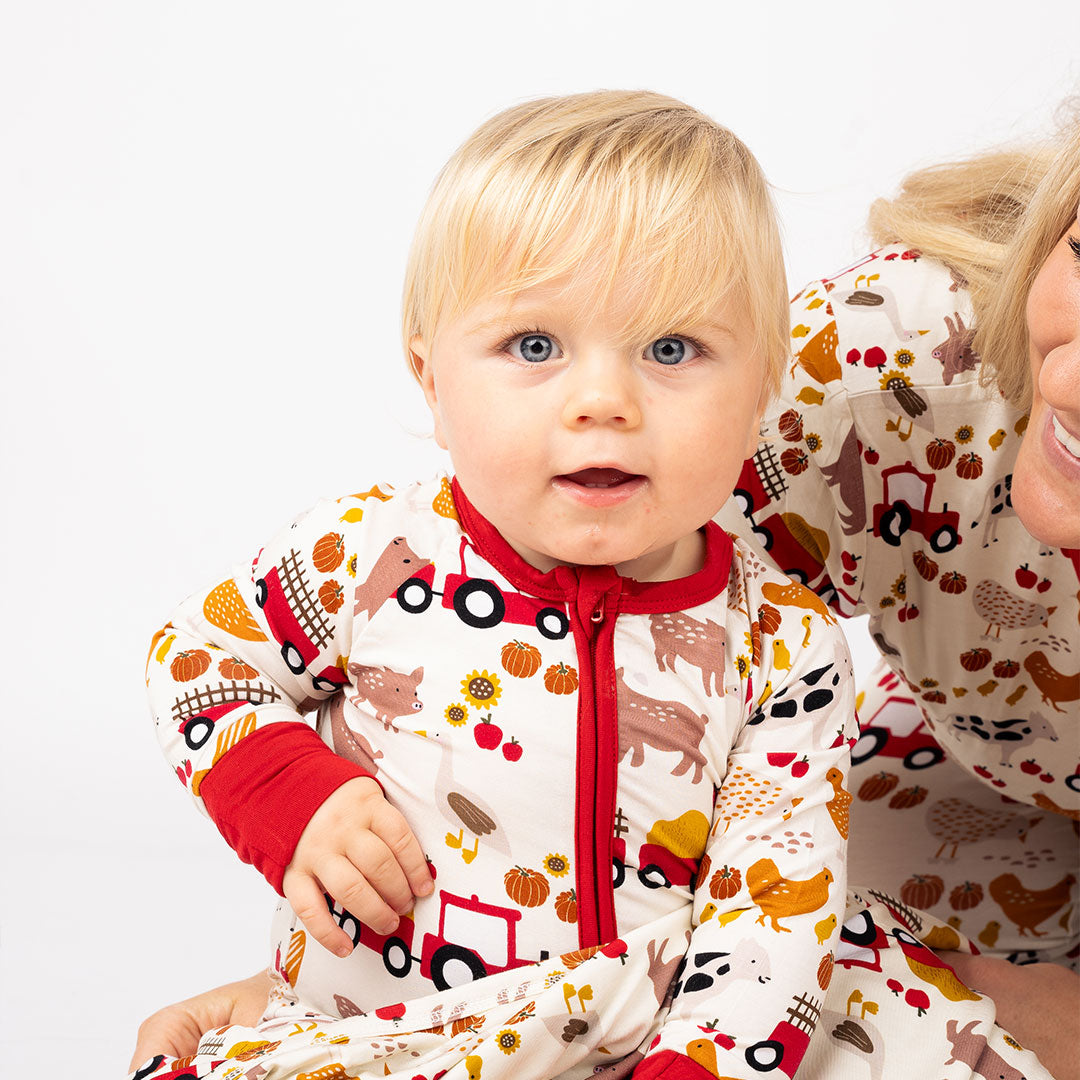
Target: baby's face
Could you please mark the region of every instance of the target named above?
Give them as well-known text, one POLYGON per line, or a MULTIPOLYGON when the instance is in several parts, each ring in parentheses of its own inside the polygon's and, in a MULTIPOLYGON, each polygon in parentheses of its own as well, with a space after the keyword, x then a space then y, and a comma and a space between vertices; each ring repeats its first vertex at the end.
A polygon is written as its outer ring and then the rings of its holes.
POLYGON ((525 560, 544 571, 559 563, 615 565, 622 574, 642 580, 670 579, 694 572, 701 566, 704 539, 698 531, 729 497, 744 459, 755 451, 762 408, 763 364, 753 350, 751 328, 739 310, 716 308, 704 325, 671 327, 669 336, 627 345, 620 342, 627 315, 619 302, 598 306, 584 289, 559 280, 521 292, 511 301, 490 297, 439 326, 432 340, 411 342, 440 447, 448 449, 457 477, 469 499, 525 560))

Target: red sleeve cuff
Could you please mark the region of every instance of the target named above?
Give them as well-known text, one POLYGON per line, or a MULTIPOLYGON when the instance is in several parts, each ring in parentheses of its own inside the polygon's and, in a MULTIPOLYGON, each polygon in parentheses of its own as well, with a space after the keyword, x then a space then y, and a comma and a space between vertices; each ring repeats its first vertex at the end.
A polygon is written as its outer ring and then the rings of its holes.
POLYGON ((689 1057, 671 1050, 665 1049, 644 1058, 632 1073, 633 1080, 652 1080, 657 1077, 666 1080, 716 1080, 716 1075, 689 1057))
POLYGON ((347 780, 372 775, 334 753, 311 727, 300 722, 274 722, 242 739, 219 760, 202 782, 200 793, 207 811, 223 836, 242 860, 255 866, 278 893, 282 895, 282 879, 304 829, 320 805, 347 780))

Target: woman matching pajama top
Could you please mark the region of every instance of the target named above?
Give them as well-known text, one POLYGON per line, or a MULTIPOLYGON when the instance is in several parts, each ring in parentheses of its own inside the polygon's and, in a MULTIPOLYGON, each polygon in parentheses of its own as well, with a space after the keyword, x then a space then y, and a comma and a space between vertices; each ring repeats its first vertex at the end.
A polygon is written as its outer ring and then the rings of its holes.
POLYGON ((358 945, 346 960, 321 949, 282 900, 273 925, 274 1006, 255 1035, 207 1037, 193 1062, 156 1061, 143 1075, 480 1077, 622 1075, 679 1077, 793 1075, 821 1011, 843 908, 849 748, 856 738, 850 660, 835 618, 814 594, 767 567, 748 547, 709 523, 704 568, 677 582, 636 582, 607 567, 559 567, 544 574, 524 562, 446 477, 396 490, 384 487, 318 505, 279 534, 241 572, 184 603, 150 647, 148 681, 160 742, 180 779, 238 852, 278 888, 302 829, 326 796, 352 776, 372 775, 408 820, 431 864, 436 889, 383 938, 328 899, 333 916, 358 945), (314 712, 315 731, 298 715, 314 712))

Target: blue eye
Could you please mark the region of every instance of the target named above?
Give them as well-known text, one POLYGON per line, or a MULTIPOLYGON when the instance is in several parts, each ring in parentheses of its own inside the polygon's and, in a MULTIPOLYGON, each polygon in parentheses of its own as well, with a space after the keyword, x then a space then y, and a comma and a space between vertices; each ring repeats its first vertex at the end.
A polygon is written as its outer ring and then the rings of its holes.
POLYGON ((655 340, 646 350, 646 355, 657 362, 666 366, 675 366, 687 359, 692 359, 698 355, 693 345, 681 338, 675 337, 666 337, 655 340))
POLYGON ((540 334, 525 334, 513 340, 510 344, 508 350, 512 355, 531 363, 537 363, 550 360, 557 350, 553 341, 548 336, 540 334))

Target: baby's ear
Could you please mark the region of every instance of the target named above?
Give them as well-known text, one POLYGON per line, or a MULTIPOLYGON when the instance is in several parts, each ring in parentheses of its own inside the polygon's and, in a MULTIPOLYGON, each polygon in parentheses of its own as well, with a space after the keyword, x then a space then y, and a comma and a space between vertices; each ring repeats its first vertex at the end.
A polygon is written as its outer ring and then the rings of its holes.
POLYGON ((441 415, 435 383, 433 365, 430 361, 431 351, 429 345, 418 335, 414 335, 409 341, 409 359, 413 372, 421 387, 433 418, 433 437, 442 450, 447 448, 442 426, 441 415))

